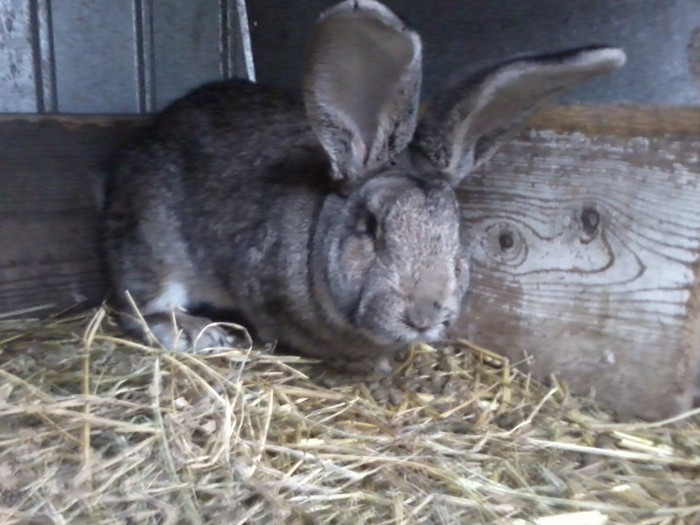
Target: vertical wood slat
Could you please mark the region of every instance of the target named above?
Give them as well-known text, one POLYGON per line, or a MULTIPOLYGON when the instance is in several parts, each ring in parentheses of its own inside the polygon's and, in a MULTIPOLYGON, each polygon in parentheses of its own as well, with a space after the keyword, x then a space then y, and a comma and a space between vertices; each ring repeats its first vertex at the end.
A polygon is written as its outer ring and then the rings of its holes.
POLYGON ((249 24, 245 0, 221 0, 221 24, 222 48, 225 59, 222 63, 224 67, 221 74, 225 78, 246 78, 250 80, 255 80, 255 73, 253 55, 251 44, 249 24))
POLYGON ((219 0, 200 0, 196 2, 154 2, 152 15, 153 33, 154 77, 155 105, 158 110, 188 90, 199 84, 221 78, 222 64, 228 60, 221 52, 221 17, 219 0))
POLYGON ((203 0, 196 2, 185 0, 136 0, 115 2, 111 0, 73 0, 69 2, 46 0, 0 0, 0 112, 43 113, 146 113, 159 109, 191 88, 210 80, 233 77, 254 77, 245 6, 245 0, 203 0))
POLYGON ((154 61, 152 16, 153 18, 153 0, 134 0, 134 31, 136 62, 138 113, 148 113, 154 111, 156 106, 156 98, 154 86, 154 61))
POLYGON ((50 113, 58 110, 58 98, 56 84, 56 69, 53 34, 53 27, 51 15, 51 0, 38 0, 30 2, 30 13, 34 69, 35 73, 37 108, 37 113, 50 113))
POLYGON ((87 113, 106 112, 105 105, 114 113, 132 113, 138 111, 137 81, 133 16, 133 3, 109 0, 73 0, 69 2, 60 1, 51 3, 51 16, 54 33, 53 37, 56 63, 56 80, 58 96, 58 111, 65 113, 87 113))
POLYGON ((0 1, 0 112, 50 113, 56 111, 58 102, 56 84, 55 57, 53 45, 53 30, 51 14, 52 0, 0 1))
POLYGON ((36 88, 37 76, 37 69, 34 60, 34 49, 31 6, 37 3, 0 1, 0 112, 18 111, 23 112, 37 112, 40 106, 36 88))
POLYGON ((155 95, 155 109, 159 109, 192 88, 207 81, 233 77, 254 78, 245 6, 245 0, 203 0, 193 2, 181 1, 157 2, 152 3, 153 73, 153 83, 155 95))

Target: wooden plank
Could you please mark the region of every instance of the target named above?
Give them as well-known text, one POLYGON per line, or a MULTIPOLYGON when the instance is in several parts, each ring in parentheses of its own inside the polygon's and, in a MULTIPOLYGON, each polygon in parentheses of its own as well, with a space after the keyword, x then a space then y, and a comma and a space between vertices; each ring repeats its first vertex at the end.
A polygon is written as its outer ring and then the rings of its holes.
POLYGON ((550 130, 560 133, 581 133, 592 136, 609 135, 632 138, 637 137, 677 137, 700 138, 700 107, 659 107, 637 106, 572 106, 554 106, 546 108, 534 115, 530 121, 529 128, 550 130))
POLYGON ((541 380, 554 373, 579 394, 592 393, 625 412, 656 420, 690 407, 700 353, 698 278, 700 247, 700 109, 558 108, 541 113, 535 120, 537 126, 558 130, 530 130, 508 145, 460 188, 465 240, 473 255, 472 286, 456 333, 519 362, 529 356, 528 369, 541 380))
POLYGON ((5 116, 0 119, 0 318, 29 309, 40 309, 39 313, 50 313, 81 303, 86 306, 97 304, 104 298, 106 283, 98 251, 98 213, 101 205, 103 177, 100 164, 108 152, 133 126, 132 119, 121 120, 110 117, 21 118, 5 116))
MULTIPOLYGON (((554 107, 543 110, 533 121, 538 130, 528 130, 505 148, 460 189, 464 220, 464 235, 473 255, 472 288, 456 333, 519 361, 526 352, 531 357, 530 370, 541 379, 555 372, 578 393, 594 392, 623 411, 654 419, 689 407, 699 353, 698 256, 700 252, 700 110, 691 108, 604 108, 554 107)), ((47 313, 82 302, 85 306, 101 302, 107 285, 99 257, 97 219, 103 181, 99 163, 121 138, 132 131, 140 120, 113 116, 16 118, 0 116, 0 315, 48 304, 47 313)))

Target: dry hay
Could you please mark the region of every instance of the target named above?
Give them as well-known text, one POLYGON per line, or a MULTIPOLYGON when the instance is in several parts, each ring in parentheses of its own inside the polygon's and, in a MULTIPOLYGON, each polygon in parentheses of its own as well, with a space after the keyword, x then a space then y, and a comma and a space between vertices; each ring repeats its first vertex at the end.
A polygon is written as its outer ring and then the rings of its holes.
POLYGON ((321 524, 346 523, 389 524, 439 523, 636 524, 700 523, 700 415, 697 411, 657 424, 636 422, 616 423, 612 414, 588 400, 569 396, 564 385, 546 388, 513 371, 498 358, 465 343, 439 349, 421 346, 412 350, 392 378, 347 378, 308 360, 249 350, 230 350, 207 356, 176 355, 125 340, 101 308, 87 316, 48 321, 0 322, 0 522, 94 524, 131 523, 321 524))

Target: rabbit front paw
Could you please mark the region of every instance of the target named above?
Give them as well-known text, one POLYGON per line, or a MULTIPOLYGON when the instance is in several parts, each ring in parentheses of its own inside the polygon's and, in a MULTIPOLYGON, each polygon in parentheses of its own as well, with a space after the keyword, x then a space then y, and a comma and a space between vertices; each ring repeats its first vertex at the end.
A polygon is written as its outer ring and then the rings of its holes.
POLYGON ((233 347, 238 339, 231 335, 221 326, 204 317, 193 316, 184 312, 177 311, 170 313, 157 313, 146 315, 144 319, 152 336, 166 349, 181 353, 210 353, 218 349, 233 347))

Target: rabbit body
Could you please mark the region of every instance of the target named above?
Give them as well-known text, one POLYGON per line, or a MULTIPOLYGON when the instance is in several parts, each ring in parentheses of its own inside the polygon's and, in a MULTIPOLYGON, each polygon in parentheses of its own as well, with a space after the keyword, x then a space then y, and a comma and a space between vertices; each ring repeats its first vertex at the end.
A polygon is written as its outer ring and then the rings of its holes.
MULTIPOLYGON (((307 121, 302 104, 282 92, 240 80, 205 85, 166 109, 138 141, 138 145, 124 153, 109 191, 106 249, 117 289, 129 290, 146 317, 179 307, 194 309, 199 305, 239 311, 264 341, 277 339, 308 354, 331 359, 349 349, 354 360, 383 353, 417 339, 438 340, 456 316, 468 282, 468 268, 459 243, 459 213, 454 191, 441 180, 429 182, 410 176, 411 169, 389 169, 345 196, 337 193, 328 177, 329 161, 307 121), (382 246, 362 229, 371 206, 383 230, 382 246), (417 301, 427 312, 411 313, 417 301), (375 251, 382 251, 382 260, 375 259, 375 251)), ((171 319, 156 319, 154 334, 168 345, 176 343, 171 319)), ((226 344, 221 333, 203 340, 203 344, 226 344)), ((209 321, 203 320, 191 329, 200 331, 209 321)), ((192 343, 181 336, 181 344, 192 343)))
POLYGON ((346 0, 320 15, 307 62, 303 102, 279 90, 238 79, 205 85, 168 106, 118 158, 109 179, 105 220, 105 253, 115 289, 115 302, 124 325, 145 338, 152 335, 167 347, 185 351, 229 344, 228 333, 197 314, 200 307, 239 312, 262 340, 278 341, 305 354, 348 364, 372 361, 416 341, 442 340, 458 315, 469 281, 468 246, 461 246, 459 207, 454 189, 469 172, 487 160, 541 104, 579 82, 623 65, 624 53, 614 48, 598 47, 511 61, 448 88, 417 118, 422 66, 420 37, 376 0, 346 0))

